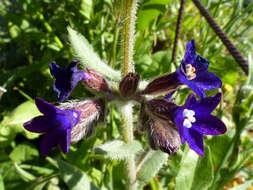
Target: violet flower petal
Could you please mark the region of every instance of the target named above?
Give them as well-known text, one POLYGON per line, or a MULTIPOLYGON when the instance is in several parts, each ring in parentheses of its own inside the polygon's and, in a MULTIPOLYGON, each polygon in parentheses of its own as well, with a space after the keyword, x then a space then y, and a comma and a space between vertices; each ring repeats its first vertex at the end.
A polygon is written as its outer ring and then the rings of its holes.
POLYGON ((67 130, 62 132, 60 135, 61 136, 60 139, 59 143, 61 148, 63 152, 64 153, 66 154, 69 150, 71 139, 71 129, 67 129, 67 130))
POLYGON ((200 133, 208 135, 217 135, 224 134, 226 131, 226 127, 224 123, 218 118, 212 115, 210 115, 206 116, 198 117, 198 118, 194 124, 193 122, 193 127, 191 129, 198 131, 200 133))
POLYGON ((195 103, 190 106, 190 110, 191 109, 195 110, 196 114, 199 115, 209 115, 217 106, 220 103, 221 99, 221 93, 218 93, 212 96, 201 99, 195 102, 195 103))
POLYGON ((186 138, 191 149, 195 151, 195 152, 201 156, 205 155, 204 154, 204 149, 203 138, 203 134, 200 133, 192 129, 185 129, 184 131, 184 135, 186 138))
POLYGON ((57 109, 58 110, 54 105, 50 104, 39 98, 35 98, 35 103, 40 112, 44 114, 45 115, 52 115, 56 114, 57 109))
POLYGON ((181 115, 182 111, 182 108, 178 108, 178 110, 176 112, 176 116, 174 120, 177 128, 178 129, 182 145, 183 144, 186 142, 186 138, 184 134, 186 133, 184 133, 185 129, 184 129, 185 127, 183 126, 184 118, 182 113, 181 115))
POLYGON ((214 89, 221 88, 222 84, 222 82, 214 73, 208 72, 200 72, 195 79, 192 80, 192 83, 195 83, 196 86, 201 89, 212 90, 214 89))
POLYGON ((197 55, 196 54, 195 42, 193 38, 191 41, 187 42, 186 47, 185 53, 183 61, 189 63, 189 64, 193 63, 193 62, 195 59, 197 55))
POLYGON ((40 154, 45 157, 46 156, 48 155, 52 148, 56 147, 58 143, 59 135, 58 130, 54 130, 52 131, 51 131, 45 135, 45 136, 42 140, 40 146, 40 154))
POLYGON ((61 68, 53 62, 49 64, 51 74, 56 79, 53 85, 53 90, 55 91, 60 102, 64 101, 67 97, 68 98, 74 88, 79 81, 84 79, 85 77, 85 72, 77 69, 77 61, 73 61, 65 68, 61 68))
POLYGON ((37 117, 36 117, 29 121, 23 124, 24 128, 29 131, 31 132, 40 133, 48 132, 49 128, 50 130, 50 125, 51 123, 49 119, 44 116, 39 116, 37 117))

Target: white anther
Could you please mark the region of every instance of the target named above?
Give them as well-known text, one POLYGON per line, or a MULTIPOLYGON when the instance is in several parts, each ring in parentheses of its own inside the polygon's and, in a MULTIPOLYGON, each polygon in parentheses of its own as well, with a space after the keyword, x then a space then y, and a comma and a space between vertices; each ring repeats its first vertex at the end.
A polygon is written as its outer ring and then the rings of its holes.
POLYGON ((192 122, 193 124, 196 120, 195 116, 194 118, 195 112, 192 110, 184 109, 183 112, 184 121, 183 124, 184 127, 191 128, 192 126, 192 122))
POLYGON ((75 112, 73 112, 73 116, 76 118, 78 118, 78 114, 75 112))

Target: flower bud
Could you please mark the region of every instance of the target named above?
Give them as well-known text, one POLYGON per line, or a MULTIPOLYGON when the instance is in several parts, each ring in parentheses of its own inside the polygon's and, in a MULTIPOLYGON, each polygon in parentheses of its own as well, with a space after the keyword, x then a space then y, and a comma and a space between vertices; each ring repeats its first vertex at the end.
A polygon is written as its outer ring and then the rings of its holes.
POLYGON ((181 142, 179 134, 176 128, 172 125, 167 123, 166 121, 158 119, 150 119, 148 123, 148 131, 147 129, 148 137, 148 141, 151 148, 156 150, 158 149, 169 154, 173 154, 180 148, 181 144, 181 142))
POLYGON ((104 93, 110 91, 110 90, 106 81, 105 78, 94 70, 89 68, 86 68, 85 76, 83 81, 87 86, 93 90, 94 90, 98 92, 102 92, 104 93))
POLYGON ((104 102, 100 99, 96 99, 98 100, 87 100, 79 102, 77 101, 73 101, 61 104, 60 108, 63 109, 74 109, 74 110, 79 112, 80 114, 79 120, 78 124, 73 127, 71 131, 71 142, 76 142, 82 139, 83 138, 87 138, 94 134, 98 122, 104 122, 105 116, 105 109, 104 102))
POLYGON ((154 150, 160 149, 160 150, 169 154, 173 154, 180 148, 181 144, 181 142, 179 134, 177 130, 174 126, 170 125, 164 121, 162 120, 156 119, 152 119, 149 121, 148 140, 150 141, 148 141, 152 149, 156 149, 154 150))
POLYGON ((180 81, 179 81, 176 73, 172 73, 170 74, 164 75, 157 78, 150 82, 147 86, 141 93, 142 94, 159 94, 164 93, 177 88, 178 85, 180 85, 180 81))
POLYGON ((135 93, 137 89, 140 78, 140 74, 130 73, 126 75, 121 81, 119 85, 119 88, 122 96, 125 97, 130 97, 135 94, 135 93))
POLYGON ((175 104, 171 102, 166 99, 153 99, 149 101, 147 101, 147 110, 153 115, 157 117, 165 120, 169 122, 173 122, 173 115, 175 111, 178 106, 175 104))

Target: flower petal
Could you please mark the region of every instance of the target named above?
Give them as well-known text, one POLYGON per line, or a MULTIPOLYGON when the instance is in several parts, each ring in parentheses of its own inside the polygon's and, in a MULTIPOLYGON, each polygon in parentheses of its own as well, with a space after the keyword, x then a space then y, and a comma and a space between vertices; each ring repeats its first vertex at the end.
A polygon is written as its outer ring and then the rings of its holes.
POLYGON ((56 80, 55 81, 53 85, 53 90, 55 91, 60 102, 64 101, 65 99, 69 97, 70 94, 78 82, 84 78, 85 78, 85 72, 77 69, 77 61, 73 61, 65 68, 60 68, 59 66, 54 63, 49 64, 51 74, 55 77, 56 80))
POLYGON ((55 78, 59 78, 58 77, 61 73, 63 69, 64 68, 60 68, 55 62, 53 62, 49 64, 50 70, 51 75, 55 78))
POLYGON ((208 135, 217 135, 224 134, 226 131, 226 127, 224 123, 218 118, 212 115, 210 115, 206 116, 198 117, 195 123, 193 123, 193 127, 192 128, 200 133, 208 135))
POLYGON ((38 133, 42 133, 47 132, 50 128, 50 124, 51 126, 50 120, 44 116, 39 116, 37 117, 36 117, 29 121, 23 124, 24 128, 29 131, 31 132, 38 133))
POLYGON ((207 71, 209 66, 209 61, 205 58, 199 55, 198 54, 195 58, 195 59, 192 65, 196 70, 197 71, 195 71, 198 76, 198 73, 207 71))
POLYGON ((186 140, 184 133, 185 129, 185 127, 183 125, 184 120, 183 115, 183 109, 181 108, 177 108, 179 109, 175 112, 175 116, 174 120, 179 133, 181 139, 181 143, 184 144, 186 140))
POLYGON ((183 61, 186 64, 192 64, 194 61, 196 56, 195 43, 194 39, 190 40, 192 41, 187 42, 186 47, 185 53, 183 61))
POLYGON ((198 115, 209 115, 217 106, 220 103, 221 99, 221 93, 218 93, 214 95, 209 97, 203 98, 199 100, 193 105, 191 105, 191 108, 196 111, 194 112, 198 115))
POLYGON ((195 96, 193 95, 195 94, 190 94, 187 99, 183 107, 188 109, 191 110, 192 109, 192 105, 196 104, 197 100, 195 96))
POLYGON ((207 97, 206 96, 204 88, 199 87, 194 81, 187 81, 185 84, 189 86, 189 88, 191 88, 193 92, 194 92, 201 98, 207 97))
POLYGON ((58 142, 59 135, 58 134, 58 130, 53 130, 51 131, 45 135, 45 136, 42 141, 40 145, 40 154, 43 156, 47 156, 49 154, 50 150, 56 146, 57 146, 58 142))
POLYGON ((54 105, 50 104, 39 98, 35 98, 35 103, 40 112, 44 114, 45 115, 52 115, 56 114, 57 110, 58 110, 54 105))
POLYGON ((60 135, 59 142, 61 148, 64 154, 66 154, 69 150, 69 148, 71 140, 71 129, 67 129, 67 131, 62 131, 61 134, 58 135, 60 135))
POLYGON ((204 149, 203 138, 203 134, 200 133, 192 129, 185 129, 184 132, 184 134, 191 149, 195 151, 195 152, 201 156, 205 155, 204 154, 204 149))
POLYGON ((201 72, 199 73, 198 73, 196 78, 191 81, 192 82, 194 82, 197 87, 198 85, 198 88, 209 90, 218 89, 216 88, 221 88, 222 84, 222 82, 219 77, 217 77, 214 73, 208 72, 201 72))

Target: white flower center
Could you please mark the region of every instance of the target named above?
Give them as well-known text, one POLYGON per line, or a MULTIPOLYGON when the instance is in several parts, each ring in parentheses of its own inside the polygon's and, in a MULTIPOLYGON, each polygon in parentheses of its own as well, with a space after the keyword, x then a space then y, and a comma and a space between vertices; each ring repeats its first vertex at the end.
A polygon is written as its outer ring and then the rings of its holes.
POLYGON ((184 109, 183 111, 183 115, 184 119, 183 126, 187 128, 191 128, 192 126, 192 122, 193 124, 196 120, 195 116, 194 118, 195 112, 192 110, 184 109))
POLYGON ((188 80, 192 80, 196 78, 196 75, 195 70, 196 72, 195 66, 194 68, 191 64, 187 64, 186 67, 186 73, 185 74, 188 80))

